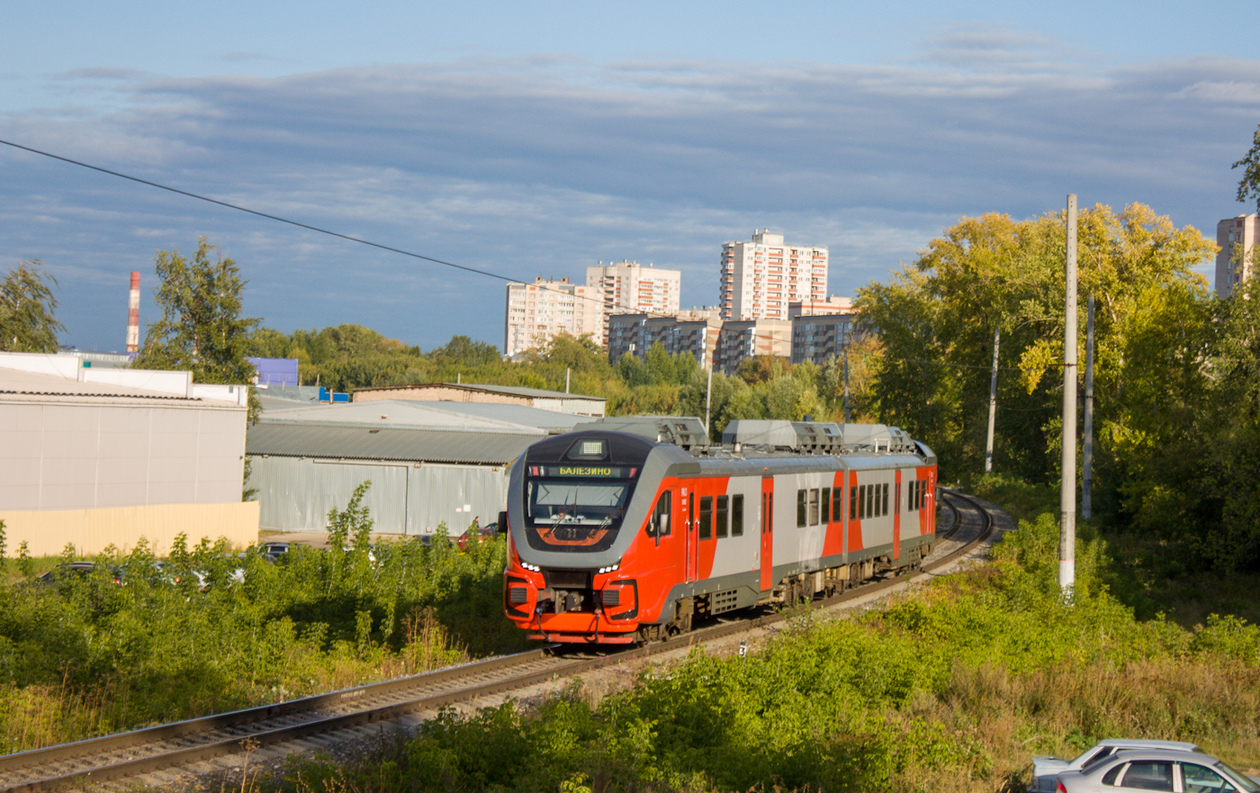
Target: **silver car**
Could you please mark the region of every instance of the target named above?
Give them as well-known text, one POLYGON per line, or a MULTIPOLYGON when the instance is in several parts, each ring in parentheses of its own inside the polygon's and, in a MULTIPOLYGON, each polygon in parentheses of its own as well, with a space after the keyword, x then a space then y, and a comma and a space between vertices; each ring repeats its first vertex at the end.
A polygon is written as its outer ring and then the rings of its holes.
POLYGON ((1199 747, 1191 743, 1158 740, 1138 739, 1108 739, 1100 742, 1072 760, 1067 760, 1056 757, 1042 756, 1033 758, 1033 779, 1029 790, 1033 793, 1054 793, 1057 776, 1062 772, 1080 770, 1109 757, 1118 751, 1133 749, 1160 749, 1173 751, 1200 752, 1199 747))
POLYGON ((1118 752, 1081 770, 1063 772, 1058 775, 1056 789, 1061 793, 1122 793, 1126 791, 1165 791, 1169 793, 1260 793, 1260 785, 1253 779, 1235 770, 1219 759, 1203 753, 1152 749, 1136 749, 1118 752))

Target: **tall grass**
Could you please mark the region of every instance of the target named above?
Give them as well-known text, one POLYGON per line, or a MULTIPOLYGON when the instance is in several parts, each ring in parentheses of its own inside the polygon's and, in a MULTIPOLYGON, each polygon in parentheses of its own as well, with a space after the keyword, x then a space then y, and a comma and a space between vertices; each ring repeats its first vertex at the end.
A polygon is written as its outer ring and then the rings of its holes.
POLYGON ((464 549, 440 540, 430 547, 414 540, 369 544, 370 517, 354 503, 330 516, 330 549, 324 552, 298 545, 277 564, 251 552, 240 562, 222 545, 203 543, 190 549, 180 540, 170 552, 168 573, 155 569, 151 550, 142 544, 123 558, 106 553, 93 574, 48 585, 29 579, 0 581, 0 752, 13 752, 141 726, 278 701, 446 666, 478 655, 520 649, 525 642, 502 616, 501 583, 506 553, 503 539, 473 540, 464 549), (208 584, 204 592, 194 571, 200 571, 208 584), (114 566, 122 571, 122 584, 115 583, 114 566), (243 581, 234 573, 242 565, 243 581))

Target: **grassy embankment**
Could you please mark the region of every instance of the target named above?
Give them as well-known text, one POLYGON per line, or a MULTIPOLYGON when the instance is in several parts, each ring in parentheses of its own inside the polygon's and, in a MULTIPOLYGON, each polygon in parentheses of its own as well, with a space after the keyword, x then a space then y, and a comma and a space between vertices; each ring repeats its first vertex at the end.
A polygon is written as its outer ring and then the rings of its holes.
POLYGON ((1118 583, 1149 609, 1154 595, 1130 569, 1118 566, 1087 524, 1080 527, 1076 599, 1068 605, 1057 587, 1057 519, 1053 512, 1036 514, 1047 493, 992 481, 974 489, 1031 517, 996 548, 992 564, 937 581, 863 615, 823 620, 801 615, 760 651, 747 657, 711 657, 699 651, 672 669, 645 671, 637 686, 596 698, 576 688, 536 707, 503 706, 467 719, 450 714, 348 767, 322 761, 294 763, 282 778, 253 778, 253 788, 264 790, 409 790, 602 791, 887 790, 990 791, 1023 789, 1033 754, 1071 754, 1106 736, 1146 736, 1194 741, 1245 769, 1260 769, 1260 629, 1233 617, 1214 618, 1188 629, 1158 615, 1143 619, 1108 589, 1118 583))
MULTIPOLYGON (((1077 600, 1066 606, 1056 588, 1057 523, 1052 513, 1035 517, 1048 493, 1002 482, 984 482, 971 489, 1031 519, 999 546, 992 565, 946 579, 858 617, 822 621, 799 615, 786 632, 746 659, 694 655, 676 668, 644 673, 638 686, 599 697, 576 689, 533 708, 503 707, 467 719, 448 714, 411 739, 401 739, 355 766, 305 761, 280 778, 254 778, 255 789, 320 790, 854 790, 1018 790, 1034 753, 1068 754, 1111 734, 1193 740, 1244 768, 1260 768, 1260 629, 1230 617, 1183 624, 1156 615, 1168 592, 1144 572, 1152 565, 1121 566, 1085 524, 1080 529, 1077 600)), ((0 734, 8 751, 314 692, 426 668, 521 643, 500 617, 501 540, 459 550, 401 542, 368 557, 363 515, 349 515, 333 533, 330 553, 300 550, 279 566, 250 557, 245 584, 229 584, 224 549, 205 547, 171 554, 177 566, 210 570, 215 583, 205 593, 132 574, 122 588, 103 575, 57 589, 20 581, 0 585, 0 734)), ((137 572, 149 568, 142 548, 126 560, 137 572)))

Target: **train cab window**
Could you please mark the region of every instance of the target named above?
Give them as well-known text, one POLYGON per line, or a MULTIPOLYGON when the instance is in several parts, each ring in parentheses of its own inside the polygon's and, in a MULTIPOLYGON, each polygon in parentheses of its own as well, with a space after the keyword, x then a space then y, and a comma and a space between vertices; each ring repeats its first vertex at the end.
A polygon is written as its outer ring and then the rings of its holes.
POLYGON ((712 535, 713 501, 713 496, 703 496, 700 500, 699 539, 704 540, 710 539, 712 535))
POLYGON ((823 488, 821 492, 821 502, 820 511, 823 523, 831 522, 831 501, 832 493, 831 488, 823 488))
POLYGON ((741 494, 736 494, 731 497, 731 524, 730 533, 732 537, 739 537, 743 535, 744 505, 744 496, 741 494))
POLYGON ((728 534, 729 498, 726 494, 717 497, 716 522, 716 529, 715 534, 717 538, 725 538, 728 534))
POLYGON ((658 537, 669 536, 671 532, 670 522, 672 498, 672 491, 666 490, 660 495, 652 517, 648 525, 647 532, 649 536, 658 537))
POLYGON ((820 505, 820 496, 818 488, 809 489, 809 525, 816 525, 819 523, 820 513, 819 509, 820 505))
POLYGON ((807 491, 803 489, 799 489, 797 495, 797 528, 807 526, 807 491))

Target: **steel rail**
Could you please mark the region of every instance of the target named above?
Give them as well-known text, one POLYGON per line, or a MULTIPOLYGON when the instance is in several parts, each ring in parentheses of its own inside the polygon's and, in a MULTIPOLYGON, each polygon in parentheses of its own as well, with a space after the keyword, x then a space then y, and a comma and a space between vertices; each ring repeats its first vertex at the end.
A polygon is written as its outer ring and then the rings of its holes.
MULTIPOLYGON (((52 763, 77 762, 81 767, 46 777, 21 781, 2 789, 16 791, 43 791, 74 783, 95 783, 128 777, 242 751, 246 744, 261 746, 297 740, 308 736, 390 720, 412 712, 438 709, 460 702, 503 693, 635 659, 642 659, 779 623, 791 616, 781 608, 749 619, 734 619, 664 640, 595 657, 558 654, 549 648, 484 660, 419 675, 299 699, 13 754, 0 757, 0 778, 52 763), (425 689, 540 663, 544 668, 472 685, 409 696, 401 701, 367 707, 349 713, 322 714, 301 723, 248 729, 271 721, 352 706, 354 702, 404 694, 409 689, 425 689), (180 739, 189 739, 213 731, 234 733, 188 745, 89 767, 93 756, 115 754, 180 739)), ((976 501, 954 491, 943 491, 940 505, 951 511, 951 525, 940 537, 945 540, 961 530, 964 517, 954 501, 968 502, 983 519, 978 536, 946 555, 911 571, 911 575, 938 570, 969 552, 991 535, 994 525, 991 513, 976 501)), ((813 601, 810 606, 818 610, 884 591, 905 582, 906 575, 896 575, 865 583, 828 598, 813 601)))

